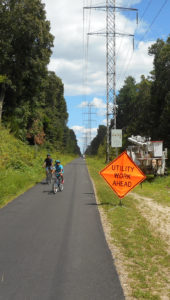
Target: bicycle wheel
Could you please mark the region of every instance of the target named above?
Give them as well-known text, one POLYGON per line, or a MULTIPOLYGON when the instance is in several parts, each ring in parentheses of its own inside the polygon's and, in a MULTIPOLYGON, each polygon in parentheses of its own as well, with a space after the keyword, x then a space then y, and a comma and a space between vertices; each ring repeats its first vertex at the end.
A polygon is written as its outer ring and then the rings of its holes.
POLYGON ((50 182, 50 174, 49 169, 46 176, 46 183, 49 184, 50 182))
POLYGON ((64 186, 63 185, 61 182, 59 185, 59 190, 62 191, 63 191, 64 186))
POLYGON ((53 186, 53 190, 54 194, 56 194, 58 190, 58 186, 56 182, 54 182, 53 186))
POLYGON ((47 185, 49 182, 49 178, 47 173, 46 180, 47 185))
POLYGON ((50 170, 49 175, 49 182, 51 185, 52 181, 52 174, 50 170))

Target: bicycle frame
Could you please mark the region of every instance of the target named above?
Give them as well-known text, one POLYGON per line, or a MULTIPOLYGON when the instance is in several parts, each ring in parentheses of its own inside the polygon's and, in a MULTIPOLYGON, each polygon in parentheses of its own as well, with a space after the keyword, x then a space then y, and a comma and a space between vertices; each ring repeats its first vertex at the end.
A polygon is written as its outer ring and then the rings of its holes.
POLYGON ((51 183, 52 177, 52 173, 50 167, 48 167, 46 179, 46 181, 48 184, 51 183))
POLYGON ((63 189, 63 184, 60 182, 62 182, 62 178, 60 174, 55 174, 55 177, 53 187, 53 192, 56 193, 58 191, 62 191, 63 189))

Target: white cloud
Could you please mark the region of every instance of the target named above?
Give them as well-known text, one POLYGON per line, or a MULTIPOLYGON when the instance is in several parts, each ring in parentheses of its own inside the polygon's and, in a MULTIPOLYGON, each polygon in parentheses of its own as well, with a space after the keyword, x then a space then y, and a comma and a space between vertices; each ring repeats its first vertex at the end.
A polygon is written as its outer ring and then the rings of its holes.
POLYGON ((82 108, 87 107, 88 103, 87 101, 84 101, 80 103, 81 104, 77 106, 80 108, 82 108))
POLYGON ((106 104, 104 103, 103 99, 102 99, 95 97, 94 97, 92 101, 89 103, 88 101, 84 101, 79 104, 81 105, 78 105, 78 107, 83 108, 88 106, 88 104, 92 105, 90 106, 98 109, 104 109, 106 108, 106 104))
POLYGON ((99 109, 105 109, 106 108, 106 104, 104 103, 102 99, 98 98, 95 97, 92 101, 93 102, 91 102, 93 106, 99 109))
MULTIPOLYGON (((138 83, 138 81, 140 81, 141 74, 142 75, 148 76, 152 68, 153 61, 153 57, 148 55, 148 47, 150 47, 153 42, 140 42, 137 49, 133 52, 132 50, 129 51, 127 56, 127 58, 125 52, 123 55, 122 53, 122 58, 119 57, 118 61, 117 76, 117 88, 120 89, 120 88, 123 84, 126 77, 130 75, 134 77, 138 83), (125 61, 125 56, 126 58, 126 63, 122 63, 125 61)), ((126 42, 124 42, 124 47, 126 47, 126 42)))
POLYGON ((76 133, 79 132, 83 132, 84 131, 84 127, 83 126, 75 125, 76 126, 72 126, 71 130, 72 128, 76 133))
MULTIPOLYGON (((94 97, 92 101, 91 102, 85 101, 81 102, 80 105, 77 106, 80 108, 82 108, 87 110, 87 114, 88 112, 88 104, 92 105, 91 106, 91 111, 94 115, 96 113, 97 116, 102 116, 106 115, 106 102, 104 102, 104 100, 100 98, 94 97), (94 110, 96 111, 93 111, 94 110)), ((113 105, 111 102, 109 105, 109 113, 111 114, 113 110, 113 105)))
POLYGON ((91 136, 95 136, 97 132, 97 128, 93 128, 89 129, 84 127, 84 126, 75 125, 70 128, 73 129, 76 133, 77 134, 81 133, 88 134, 91 132, 91 136))
MULTIPOLYGON (((102 101, 104 100, 96 97, 95 96, 91 102, 90 101, 91 106, 99 109, 105 108, 105 103, 102 101)), ((90 103, 88 101, 84 101, 77 107, 88 107, 86 106, 90 103)))
POLYGON ((94 137, 96 136, 97 132, 97 128, 92 128, 90 129, 83 126, 75 125, 70 128, 73 129, 76 135, 78 143, 82 152, 84 152, 85 151, 87 146, 90 145, 91 142, 94 137))
MULTIPOLYGON (((129 2, 128 7, 133 5, 136 4, 140 3, 142 0, 132 0, 128 1, 129 2)), ((126 5, 127 6, 127 0, 117 0, 117 5, 126 5)))

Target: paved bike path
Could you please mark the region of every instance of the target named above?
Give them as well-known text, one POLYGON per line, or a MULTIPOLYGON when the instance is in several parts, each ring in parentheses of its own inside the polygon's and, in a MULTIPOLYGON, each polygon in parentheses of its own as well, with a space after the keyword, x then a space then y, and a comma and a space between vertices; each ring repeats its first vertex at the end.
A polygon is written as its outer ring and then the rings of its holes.
POLYGON ((112 300, 123 300, 124 298, 122 289, 113 262, 110 252, 106 243, 96 203, 93 189, 84 160, 79 158, 66 166, 64 175, 65 179, 64 191, 60 192, 55 195, 51 192, 51 186, 41 183, 31 189, 0 210, 0 300, 112 300))

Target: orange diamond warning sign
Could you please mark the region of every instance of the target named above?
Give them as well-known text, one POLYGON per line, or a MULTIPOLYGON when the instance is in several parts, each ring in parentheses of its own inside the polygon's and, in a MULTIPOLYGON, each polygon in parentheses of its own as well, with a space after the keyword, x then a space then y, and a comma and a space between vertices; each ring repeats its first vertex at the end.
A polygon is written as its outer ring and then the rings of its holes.
POLYGON ((144 174, 128 155, 126 151, 121 154, 114 160, 110 163, 102 170, 101 169, 100 174, 110 186, 119 197, 122 198, 137 185, 143 181, 146 177, 144 174))

